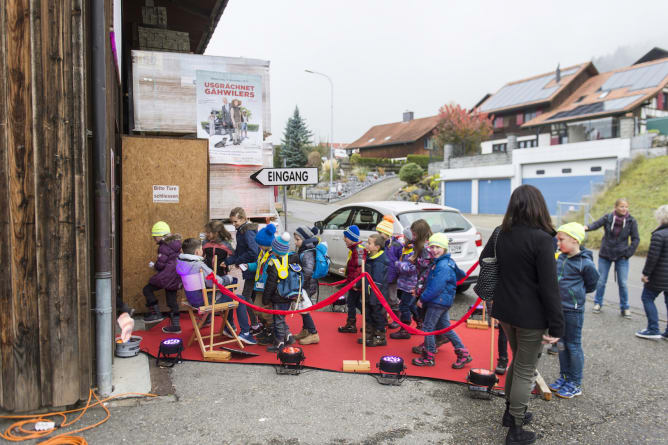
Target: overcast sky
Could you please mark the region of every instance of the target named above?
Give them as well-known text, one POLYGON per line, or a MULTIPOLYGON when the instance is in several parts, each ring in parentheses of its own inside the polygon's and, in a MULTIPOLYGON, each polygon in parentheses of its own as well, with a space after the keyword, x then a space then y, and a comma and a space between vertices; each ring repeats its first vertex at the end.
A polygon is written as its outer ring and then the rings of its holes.
POLYGON ((325 78, 303 72, 309 69, 329 74, 334 84, 334 141, 349 143, 361 136, 371 125, 400 121, 405 110, 413 110, 416 118, 435 115, 442 104, 454 102, 470 108, 488 92, 493 93, 508 82, 554 70, 559 62, 562 68, 611 54, 628 58, 657 46, 668 49, 668 0, 646 0, 639 2, 608 0, 515 1, 389 0, 324 1, 318 0, 230 0, 206 52, 210 55, 257 58, 271 60, 271 98, 273 142, 279 144, 287 121, 297 105, 317 140, 329 141, 330 103, 329 84, 325 78))

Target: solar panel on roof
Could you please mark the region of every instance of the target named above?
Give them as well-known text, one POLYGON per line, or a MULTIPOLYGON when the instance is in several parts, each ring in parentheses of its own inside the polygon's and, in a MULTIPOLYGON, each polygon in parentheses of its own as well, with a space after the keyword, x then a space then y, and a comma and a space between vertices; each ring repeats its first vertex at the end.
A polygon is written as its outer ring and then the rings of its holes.
POLYGON ((609 111, 622 110, 622 109, 644 96, 642 95, 635 95, 626 97, 604 101, 601 101, 589 104, 581 105, 573 109, 557 113, 549 118, 548 121, 566 118, 566 117, 570 117, 586 115, 609 111))
POLYGON ((627 87, 631 91, 648 88, 657 87, 668 75, 668 61, 647 66, 640 67, 616 73, 611 76, 602 86, 602 90, 612 90, 627 87))

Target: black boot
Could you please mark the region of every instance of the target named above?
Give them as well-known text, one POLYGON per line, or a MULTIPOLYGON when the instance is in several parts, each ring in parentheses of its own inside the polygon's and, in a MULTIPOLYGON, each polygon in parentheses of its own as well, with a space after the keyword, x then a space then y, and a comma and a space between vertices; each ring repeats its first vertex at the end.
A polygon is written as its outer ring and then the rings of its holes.
POLYGON ((514 417, 511 416, 511 425, 508 431, 506 438, 506 445, 527 445, 536 442, 537 436, 535 432, 524 430, 521 425, 516 425, 516 421, 514 417))
POLYGON ((356 325, 356 319, 354 318, 348 318, 345 325, 343 326, 338 327, 338 331, 342 333, 355 333, 357 332, 356 325))
MULTIPOLYGON (((397 322, 392 319, 388 317, 388 322, 387 329, 396 329, 400 327, 400 326, 397 322)), ((400 312, 398 309, 392 308, 392 312, 394 313, 397 318, 400 318, 400 312)))
MULTIPOLYGON (((513 419, 509 411, 509 402, 506 401, 506 408, 503 415, 502 422, 503 427, 511 427, 513 419)), ((523 425, 526 425, 530 423, 533 417, 532 412, 525 411, 523 425)))
POLYGON ((144 319, 145 322, 150 323, 157 323, 163 321, 165 317, 162 314, 159 309, 158 303, 149 307, 149 313, 145 314, 144 319))
POLYGON ((506 373, 508 365, 508 358, 506 357, 502 357, 502 356, 498 358, 497 365, 495 369, 495 373, 499 375, 503 375, 506 373))
POLYGON ((180 326, 180 317, 178 313, 176 314, 170 314, 170 325, 162 328, 163 333, 172 334, 179 334, 182 332, 180 326))
POLYGON ((409 339, 411 338, 411 334, 407 332, 404 328, 402 328, 398 331, 390 334, 390 338, 395 339, 409 339))
POLYGON ((256 339, 259 345, 270 345, 274 344, 273 326, 268 328, 264 328, 266 329, 260 334, 256 337, 256 339))
MULTIPOLYGON (((375 331, 373 327, 368 326, 366 329, 366 345, 368 346, 371 342, 375 334, 375 331)), ((357 339, 358 344, 362 344, 362 339, 361 337, 357 339)))

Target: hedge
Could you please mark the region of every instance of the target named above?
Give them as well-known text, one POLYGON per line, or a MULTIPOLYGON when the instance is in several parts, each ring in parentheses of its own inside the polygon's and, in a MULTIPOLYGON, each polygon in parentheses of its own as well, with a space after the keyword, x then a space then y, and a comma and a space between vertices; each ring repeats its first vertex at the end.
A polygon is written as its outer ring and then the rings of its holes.
POLYGON ((407 155, 407 163, 414 163, 418 165, 425 170, 429 169, 428 168, 429 160, 429 156, 427 155, 418 155, 411 154, 407 155))

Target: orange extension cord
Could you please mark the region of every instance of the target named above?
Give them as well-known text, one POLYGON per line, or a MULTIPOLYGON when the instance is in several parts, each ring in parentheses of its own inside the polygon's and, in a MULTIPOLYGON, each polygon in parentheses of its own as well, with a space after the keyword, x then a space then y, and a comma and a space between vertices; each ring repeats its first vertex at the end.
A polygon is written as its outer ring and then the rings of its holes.
POLYGON ((89 408, 99 405, 103 408, 106 413, 106 417, 98 422, 94 424, 81 428, 51 437, 46 440, 38 443, 42 445, 87 445, 87 441, 82 436, 73 436, 73 434, 94 428, 104 423, 110 418, 111 414, 109 409, 103 404, 112 399, 124 396, 131 395, 151 397, 156 397, 156 394, 130 393, 124 393, 101 400, 99 398, 91 388, 87 402, 85 407, 66 411, 54 412, 41 415, 22 415, 0 416, 0 419, 23 419, 16 422, 11 425, 2 433, 0 433, 0 437, 8 441, 17 442, 28 440, 39 439, 48 436, 58 429, 70 426, 80 420, 89 408), (62 418, 62 423, 48 430, 38 431, 34 430, 34 425, 38 422, 50 421, 49 417, 54 417, 58 416, 62 418), (67 414, 81 411, 80 414, 72 420, 68 422, 67 414), (24 429, 25 425, 33 425, 33 429, 24 429), (97 401, 91 404, 93 398, 97 401))

